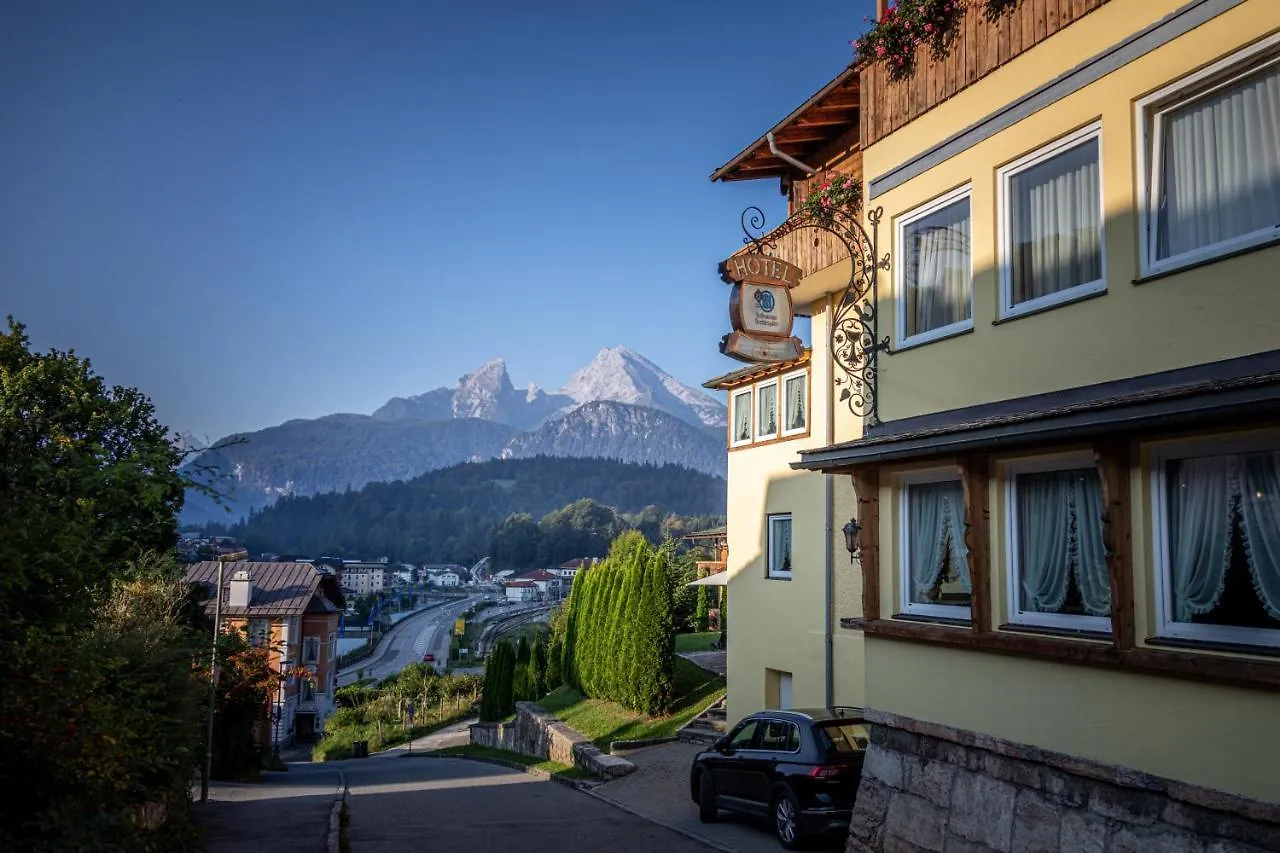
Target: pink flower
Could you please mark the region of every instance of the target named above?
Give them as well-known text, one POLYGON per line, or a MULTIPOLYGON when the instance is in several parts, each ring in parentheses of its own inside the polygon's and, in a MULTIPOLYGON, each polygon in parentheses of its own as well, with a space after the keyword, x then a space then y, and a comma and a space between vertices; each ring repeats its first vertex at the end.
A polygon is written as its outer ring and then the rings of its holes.
POLYGON ((933 28, 932 23, 925 23, 924 28, 925 32, 928 33, 932 32, 933 28))
POLYGON ((882 45, 878 45, 876 48, 876 53, 877 57, 882 57, 885 55, 886 51, 885 47, 882 45))

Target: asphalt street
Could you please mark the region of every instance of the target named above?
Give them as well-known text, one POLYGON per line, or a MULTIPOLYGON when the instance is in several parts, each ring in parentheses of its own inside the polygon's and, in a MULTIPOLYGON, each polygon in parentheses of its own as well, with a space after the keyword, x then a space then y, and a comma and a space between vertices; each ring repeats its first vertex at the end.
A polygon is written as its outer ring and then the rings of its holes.
POLYGON ((427 652, 434 654, 436 668, 442 670, 448 653, 450 635, 454 622, 467 608, 484 599, 485 595, 474 595, 407 617, 387 632, 372 655, 357 663, 340 671, 338 675, 338 683, 340 687, 354 681, 362 668, 366 678, 382 678, 398 672, 408 664, 421 661, 427 652))
POLYGON ((355 765, 346 771, 349 785, 350 842, 354 853, 396 853, 429 850, 433 853, 543 853, 548 850, 609 850, 618 853, 705 853, 711 848, 568 787, 516 771, 464 760, 433 758, 405 758, 355 765))
MULTIPOLYGON (((433 853, 540 853, 554 849, 607 849, 621 853, 702 853, 714 849, 571 788, 517 771, 460 759, 401 757, 397 755, 319 764, 292 763, 288 772, 267 773, 263 783, 213 786, 211 803, 196 806, 197 819, 204 825, 209 853, 324 853, 328 819, 341 773, 348 787, 349 839, 353 853, 396 853, 429 850, 433 853)), ((440 733, 444 738, 456 737, 456 733, 440 733)))

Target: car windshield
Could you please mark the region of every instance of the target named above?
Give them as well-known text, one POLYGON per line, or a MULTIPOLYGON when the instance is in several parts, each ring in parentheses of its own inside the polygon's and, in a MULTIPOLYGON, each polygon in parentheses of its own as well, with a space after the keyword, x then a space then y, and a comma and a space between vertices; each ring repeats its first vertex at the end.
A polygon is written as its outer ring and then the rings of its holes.
POLYGON ((827 723, 821 723, 815 726, 815 734, 819 747, 827 756, 842 755, 850 755, 865 750, 869 743, 869 733, 864 723, 834 721, 827 723))

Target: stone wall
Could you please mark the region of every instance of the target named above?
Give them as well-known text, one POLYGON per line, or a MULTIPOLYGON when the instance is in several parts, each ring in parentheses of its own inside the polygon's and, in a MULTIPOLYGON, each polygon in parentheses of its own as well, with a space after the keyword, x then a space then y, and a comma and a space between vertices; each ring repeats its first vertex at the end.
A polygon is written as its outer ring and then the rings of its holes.
POLYGON ((516 752, 573 766, 607 779, 626 775, 634 770, 634 765, 622 758, 602 753, 590 740, 532 702, 517 702, 515 720, 507 722, 474 724, 470 728, 470 739, 473 744, 516 752))
POLYGON ((1280 850, 1280 807, 953 728, 868 710, 872 733, 845 853, 980 853, 1256 853, 1280 850))

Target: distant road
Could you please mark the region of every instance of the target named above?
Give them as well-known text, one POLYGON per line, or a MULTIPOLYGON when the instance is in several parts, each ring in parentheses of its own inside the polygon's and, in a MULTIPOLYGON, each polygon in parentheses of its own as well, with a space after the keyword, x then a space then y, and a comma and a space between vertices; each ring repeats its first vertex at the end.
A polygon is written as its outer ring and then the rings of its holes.
POLYGON ((399 671, 409 664, 422 661, 424 654, 431 652, 435 657, 434 667, 442 672, 449 652, 450 636, 454 622, 464 611, 486 598, 486 594, 474 594, 462 599, 409 616, 388 630, 370 656, 339 671, 338 686, 354 683, 358 671, 362 669, 366 678, 384 678, 399 671))

